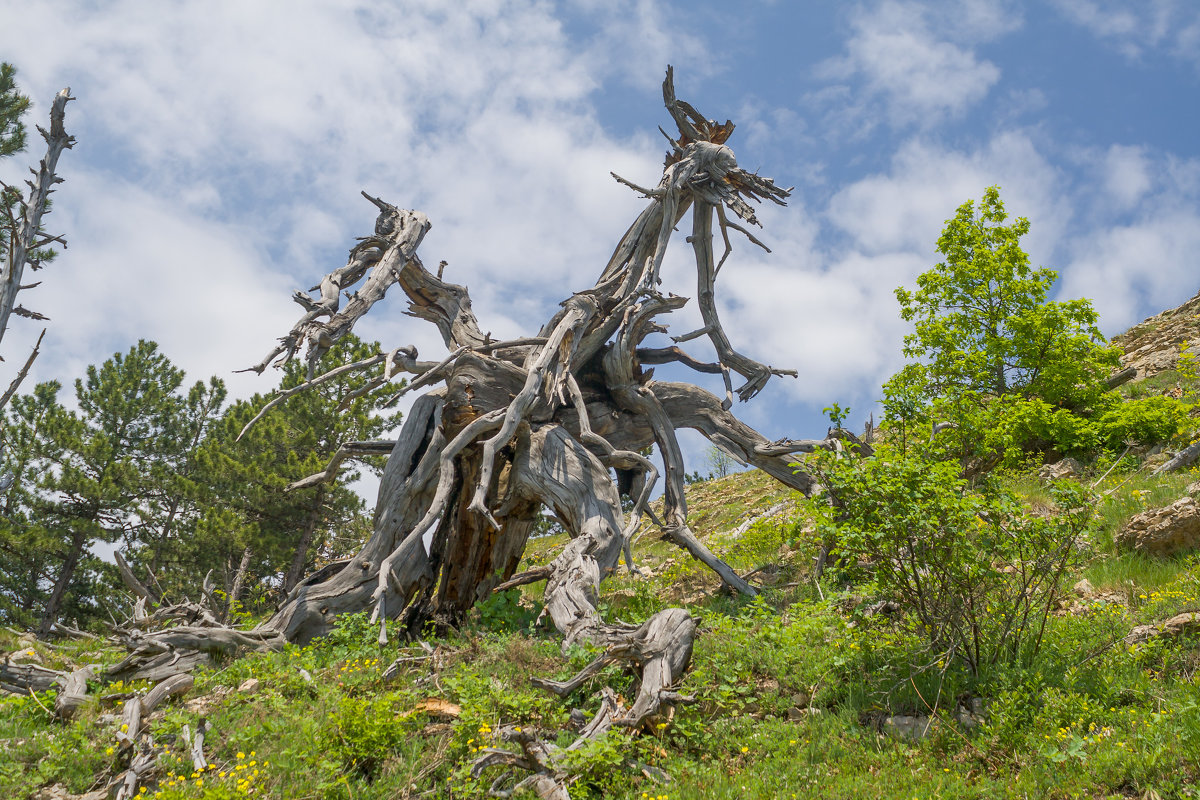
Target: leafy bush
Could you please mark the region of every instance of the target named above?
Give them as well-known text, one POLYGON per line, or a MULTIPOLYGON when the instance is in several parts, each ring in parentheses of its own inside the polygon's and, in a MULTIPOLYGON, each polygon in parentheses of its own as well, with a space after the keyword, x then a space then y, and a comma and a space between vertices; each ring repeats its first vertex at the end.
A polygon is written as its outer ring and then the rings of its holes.
POLYGON ((336 707, 330 715, 323 736, 321 755, 335 759, 345 771, 357 771, 366 777, 376 774, 381 764, 412 736, 412 725, 397 717, 396 710, 387 697, 343 697, 338 698, 336 707))
POLYGON ((1097 424, 1099 436, 1110 449, 1117 449, 1127 442, 1150 445, 1168 442, 1182 434, 1188 423, 1188 406, 1170 397, 1155 396, 1118 403, 1100 415, 1097 424))
POLYGON ((521 603, 522 594, 518 588, 492 594, 482 601, 476 604, 475 609, 482 627, 498 632, 526 631, 532 627, 540 612, 540 608, 532 604, 521 603))
POLYGON ((915 621, 929 646, 929 662, 945 665, 958 660, 975 677, 995 666, 1029 664, 1040 647, 1046 621, 1058 597, 1060 579, 1074 559, 1076 539, 1093 517, 1081 488, 1070 483, 1056 486, 1053 493, 1060 512, 1048 519, 1026 515, 1015 497, 999 490, 984 493, 968 490, 955 462, 897 458, 885 447, 872 457, 855 461, 827 453, 817 454, 808 464, 817 468, 833 502, 825 511, 825 523, 838 547, 840 569, 849 579, 872 583, 883 599, 896 602, 915 621))

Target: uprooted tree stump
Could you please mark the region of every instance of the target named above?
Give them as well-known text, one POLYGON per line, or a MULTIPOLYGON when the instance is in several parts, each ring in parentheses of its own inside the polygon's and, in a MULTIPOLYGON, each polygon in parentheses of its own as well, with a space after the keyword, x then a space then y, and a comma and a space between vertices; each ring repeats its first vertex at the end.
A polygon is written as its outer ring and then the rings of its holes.
MULTIPOLYGON (((569 296, 539 331, 525 339, 492 342, 478 325, 467 290, 427 270, 416 252, 431 224, 425 215, 365 195, 379 210, 374 231, 351 250, 348 263, 319 282, 319 297, 295 293, 306 313, 253 370, 282 365, 305 348, 310 380, 289 395, 351 369, 378 370, 372 389, 402 373, 414 376, 402 391, 426 390, 413 405, 391 450, 380 485, 372 535, 356 556, 299 582, 273 617, 253 631, 236 632, 195 608, 163 609, 154 615, 183 622, 168 629, 128 631, 129 657, 117 667, 122 675, 163 677, 204 662, 205 655, 307 642, 331 631, 339 615, 370 609, 386 643, 385 620, 398 618, 413 632, 432 620, 453 624, 493 591, 545 579, 545 612, 566 642, 599 646, 602 655, 570 681, 539 684, 565 697, 610 663, 624 663, 640 675, 640 686, 629 707, 607 689, 600 709, 569 750, 615 727, 636 728, 670 713, 684 698, 673 689, 690 661, 697 622, 685 609, 667 608, 640 626, 605 623, 597 607, 600 583, 617 568, 643 515, 650 514, 665 536, 716 572, 729 589, 752 596, 756 591, 703 545, 689 528, 684 486, 685 469, 675 430, 692 427, 726 452, 804 493, 812 488, 812 477, 791 467, 791 454, 827 445, 825 440, 769 440, 731 415, 734 393, 744 402, 757 395, 772 376, 796 374, 762 364, 734 350, 717 314, 715 280, 731 250, 730 230, 765 248, 741 223, 759 225, 750 201, 783 204, 790 191, 740 168, 726 143, 735 125, 712 122, 675 96, 670 67, 663 85, 664 101, 676 127, 660 182, 650 189, 613 176, 647 198, 647 205, 625 233, 593 286, 569 296), (415 348, 406 347, 318 376, 321 356, 397 284, 408 298, 410 314, 437 325, 449 354, 437 361, 419 361, 415 348), (655 348, 644 341, 667 330, 658 320, 689 301, 661 291, 660 270, 672 233, 689 211, 702 327, 655 348), (515 571, 544 506, 554 512, 572 539, 548 566, 517 575, 515 571), (724 398, 689 383, 654 380, 650 366, 669 362, 724 377, 724 398), (656 444, 664 465, 665 493, 661 521, 646 506, 659 471, 640 451, 656 444), (712 343, 718 361, 702 364, 677 346, 703 336, 712 343), (725 250, 714 255, 714 216, 725 250), (633 502, 630 514, 622 512, 622 493, 633 502)), ((568 796, 560 750, 534 731, 504 728, 500 737, 510 748, 485 749, 474 769, 506 768, 492 788, 503 795, 523 770, 521 784, 548 798, 568 796)), ((335 465, 300 484, 318 482, 337 470, 335 465)), ((378 452, 380 443, 362 443, 361 452, 378 452)), ((359 452, 351 445, 338 460, 359 452)))

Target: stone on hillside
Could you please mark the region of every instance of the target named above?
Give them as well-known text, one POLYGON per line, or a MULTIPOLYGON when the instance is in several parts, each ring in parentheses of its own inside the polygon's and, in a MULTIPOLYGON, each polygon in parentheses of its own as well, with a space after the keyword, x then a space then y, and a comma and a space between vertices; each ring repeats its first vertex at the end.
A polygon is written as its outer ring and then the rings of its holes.
POLYGON ((1091 595, 1095 593, 1095 588, 1086 578, 1080 580, 1074 585, 1073 590, 1076 594, 1083 596, 1091 595))
POLYGON ((34 649, 26 647, 9 655, 8 660, 15 664, 19 663, 36 664, 40 665, 44 663, 42 658, 34 649))
POLYGON ((893 738, 902 740, 915 741, 925 738, 932 729, 931 718, 927 716, 903 715, 886 717, 882 724, 884 733, 893 738))
POLYGON ((1188 485, 1185 491, 1187 495, 1195 495, 1200 494, 1200 481, 1196 481, 1188 485))
POLYGON ((259 682, 257 678, 248 678, 238 686, 237 692, 244 694, 253 694, 258 690, 259 682))
POLYGON ((1184 635, 1193 635, 1200 632, 1200 613, 1194 612, 1184 612, 1160 623, 1137 626, 1126 636, 1124 641, 1128 644, 1140 644, 1157 637, 1164 636, 1174 638, 1184 635))
POLYGON ((1077 460, 1067 457, 1053 464, 1044 465, 1039 471, 1039 477, 1048 480, 1057 480, 1077 476, 1082 473, 1082 468, 1077 460))
POLYGON ((1181 344, 1186 344, 1194 353, 1200 340, 1200 293, 1178 307, 1167 310, 1112 338, 1112 343, 1123 350, 1122 366, 1136 368, 1140 380, 1177 367, 1181 344))
POLYGON ((1166 507, 1152 509, 1134 516, 1116 536, 1117 544, 1122 547, 1155 556, 1168 556, 1200 548, 1200 505, 1194 497, 1186 496, 1166 507))

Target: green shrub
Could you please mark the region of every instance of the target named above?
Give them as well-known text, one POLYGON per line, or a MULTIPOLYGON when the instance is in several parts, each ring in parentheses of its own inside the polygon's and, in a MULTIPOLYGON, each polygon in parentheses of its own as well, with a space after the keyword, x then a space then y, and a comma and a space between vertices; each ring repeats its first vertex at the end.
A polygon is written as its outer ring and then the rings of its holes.
POLYGON ((1125 443, 1135 443, 1149 445, 1164 443, 1176 438, 1184 431, 1189 421, 1187 405, 1170 397, 1155 396, 1118 403, 1100 415, 1097 423, 1099 434, 1105 445, 1112 449, 1118 449, 1125 443))
POLYGON ((483 628, 501 633, 530 630, 541 610, 532 604, 521 603, 522 595, 519 589, 511 589, 506 591, 492 594, 477 604, 474 609, 483 628))
POLYGON ((343 769, 369 776, 376 774, 380 765, 410 737, 412 725, 406 724, 405 717, 398 717, 397 710, 386 696, 360 697, 343 696, 339 698, 324 730, 321 753, 339 762, 343 769))
POLYGON ((1091 423, 1071 410, 1054 406, 1038 398, 1004 398, 994 410, 995 424, 988 427, 1000 437, 1000 448, 1004 453, 1003 463, 1010 465, 1017 464, 1028 453, 1078 454, 1094 450, 1098 444, 1097 432, 1091 423))
POLYGON ((1028 516, 1014 496, 997 490, 986 493, 968 490, 955 462, 897 457, 885 447, 868 459, 846 459, 827 452, 816 454, 807 465, 817 469, 833 503, 825 508, 825 526, 836 543, 839 568, 847 579, 872 585, 883 599, 894 601, 915 621, 930 647, 927 660, 944 668, 957 661, 976 677, 997 666, 1029 664, 1040 647, 1047 619, 1058 597, 1060 578, 1075 559, 1075 541, 1093 516, 1080 487, 1063 483, 1052 490, 1060 513, 1048 518, 1028 516))

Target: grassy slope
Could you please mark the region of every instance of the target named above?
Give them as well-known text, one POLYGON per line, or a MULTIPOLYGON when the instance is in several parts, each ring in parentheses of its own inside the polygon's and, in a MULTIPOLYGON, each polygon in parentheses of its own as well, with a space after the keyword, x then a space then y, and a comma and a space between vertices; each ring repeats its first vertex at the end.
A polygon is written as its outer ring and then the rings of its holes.
MULTIPOLYGON (((861 613, 868 598, 813 584, 809 575, 816 545, 803 500, 754 471, 690 487, 691 519, 709 546, 743 573, 770 564, 755 577, 766 588, 760 601, 721 595, 716 578, 649 532, 634 549, 645 576, 618 574, 605 583, 605 613, 612 619, 639 622, 666 605, 686 604, 703 624, 683 691, 698 698, 663 726, 639 738, 616 732, 577 758, 581 775, 572 796, 648 798, 837 797, 1188 797, 1200 794, 1200 654, 1194 642, 1127 647, 1118 641, 1132 626, 1200 607, 1200 562, 1195 557, 1161 561, 1115 552, 1112 534, 1133 512, 1174 501, 1196 477, 1194 472, 1153 479, 1132 458, 1097 486, 1101 527, 1091 535, 1089 560, 1066 584, 1087 576, 1096 592, 1068 598, 1050 624, 1038 670, 989 678, 986 721, 974 727, 942 721, 920 742, 899 741, 880 732, 884 716, 967 705, 963 676, 925 671, 910 680, 903 666, 919 656, 919 643, 898 624, 861 613), (738 538, 729 533, 745 520, 786 499, 794 502, 782 516, 758 522, 738 538)), ((492 599, 467 629, 427 640, 437 648, 432 657, 417 645, 379 647, 362 619, 352 619, 328 641, 271 655, 247 656, 200 675, 189 697, 150 718, 164 776, 148 795, 170 798, 226 797, 347 798, 482 796, 495 773, 473 781, 466 766, 501 722, 562 730, 573 708, 594 711, 598 701, 587 688, 564 703, 529 686, 529 675, 565 677, 589 660, 583 649, 562 655, 556 635, 534 625, 540 584, 492 599), (214 769, 193 776, 180 733, 203 715, 213 724, 207 747, 214 769), (413 659, 387 684, 381 672, 398 655, 413 659), (249 677, 260 680, 256 692, 236 690, 249 677)), ((0 698, 0 796, 20 798, 57 782, 77 793, 89 788, 95 775, 120 770, 129 756, 111 748, 122 693, 139 687, 108 686, 67 726, 51 722, 43 709, 52 698, 0 698)), ((0 650, 32 649, 52 667, 117 658, 74 643, 54 648, 0 631, 0 650)), ((526 557, 530 564, 551 559, 564 540, 553 536, 534 541, 526 557)), ((1019 476, 1013 481, 1035 509, 1047 502, 1037 478, 1019 476)), ((599 679, 625 692, 633 688, 629 676, 611 670, 599 679)), ((1171 371, 1153 379, 1173 386, 1180 377, 1171 371)), ((1091 465, 1090 483, 1110 465, 1091 465)), ((1154 389, 1138 383, 1131 395, 1154 389)))

